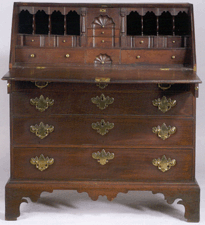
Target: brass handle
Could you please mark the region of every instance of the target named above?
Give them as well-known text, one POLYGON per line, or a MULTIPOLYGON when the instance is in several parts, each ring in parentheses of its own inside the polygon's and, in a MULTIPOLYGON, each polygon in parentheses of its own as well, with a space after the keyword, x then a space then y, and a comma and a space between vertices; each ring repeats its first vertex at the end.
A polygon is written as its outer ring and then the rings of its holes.
POLYGON ((92 103, 96 104, 98 108, 102 110, 108 107, 108 105, 113 103, 114 102, 114 98, 110 98, 108 95, 106 98, 104 94, 100 94, 102 95, 99 97, 98 96, 91 98, 92 103))
POLYGON ((48 167, 54 163, 54 159, 52 158, 46 157, 46 159, 42 153, 38 159, 37 155, 35 158, 31 158, 30 162, 33 166, 34 164, 38 170, 43 171, 48 168, 48 167))
POLYGON ((31 42, 34 42, 36 40, 32 39, 31 42))
POLYGON ((104 31, 102 31, 101 34, 104 34, 104 31))
POLYGON ((54 130, 54 126, 46 124, 45 126, 43 122, 39 122, 41 123, 39 125, 35 124, 37 125, 32 125, 30 126, 30 130, 32 133, 36 133, 34 134, 41 139, 43 139, 49 135, 49 133, 53 132, 54 130))
POLYGON ((101 165, 104 165, 109 162, 107 161, 110 160, 114 158, 114 153, 107 152, 107 154, 104 149, 100 152, 99 151, 96 153, 92 153, 92 157, 93 159, 97 159, 98 161, 101 165))
POLYGON ((30 99, 30 103, 31 105, 35 105, 36 106, 36 110, 37 109, 41 112, 46 111, 44 110, 48 109, 48 107, 53 105, 54 104, 54 100, 53 99, 49 99, 47 96, 46 100, 42 94, 39 99, 38 97, 37 99, 37 97, 33 99, 30 99))
POLYGON ((176 165, 176 161, 175 159, 171 160, 169 157, 168 160, 164 154, 162 157, 162 159, 158 158, 159 159, 154 159, 153 158, 152 163, 155 167, 156 165, 160 171, 164 172, 168 171, 171 167, 176 165))
POLYGON ((176 43, 177 42, 173 40, 172 43, 176 43))
POLYGON ((142 57, 139 55, 135 58, 140 59, 142 57))
POLYGON ((100 42, 104 43, 106 41, 103 40, 100 42))
POLYGON ((176 105, 176 100, 172 100, 169 98, 168 100, 164 95, 161 100, 160 98, 159 98, 152 101, 153 105, 158 107, 158 109, 164 113, 168 111, 173 107, 176 105))
POLYGON ((109 131, 110 130, 114 128, 114 123, 105 122, 103 118, 100 122, 92 123, 92 125, 91 125, 94 130, 97 130, 97 134, 98 133, 103 136, 104 135, 108 133, 109 131))
POLYGON ((35 54, 31 54, 30 56, 31 58, 35 58, 35 54))
POLYGON ((162 84, 158 84, 158 87, 163 90, 166 90, 170 88, 171 86, 171 84, 166 84, 169 86, 162 86, 162 84))
POLYGON ((67 41, 65 40, 61 41, 64 43, 67 41))
POLYGON ((145 42, 142 40, 141 39, 140 44, 143 44, 145 42))
POLYGON ((68 54, 66 54, 65 57, 68 58, 71 56, 68 54))
POLYGON ((46 87, 48 84, 48 82, 40 82, 36 81, 35 84, 35 86, 41 89, 46 87))
POLYGON ((176 132, 176 127, 174 127, 168 126, 168 128, 164 122, 160 128, 160 126, 154 127, 152 128, 152 132, 158 135, 158 137, 162 139, 162 140, 166 140, 168 138, 173 134, 176 132))
POLYGON ((177 57, 173 55, 171 58, 174 59, 177 57))

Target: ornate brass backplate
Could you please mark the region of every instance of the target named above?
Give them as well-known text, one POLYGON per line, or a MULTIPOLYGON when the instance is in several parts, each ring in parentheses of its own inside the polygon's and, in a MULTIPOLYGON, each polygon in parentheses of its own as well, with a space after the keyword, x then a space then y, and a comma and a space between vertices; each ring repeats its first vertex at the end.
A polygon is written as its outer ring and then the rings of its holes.
POLYGON ((154 106, 158 106, 158 109, 164 113, 168 111, 173 107, 176 105, 176 100, 172 100, 169 98, 168 100, 164 95, 161 100, 160 98, 159 98, 152 101, 152 102, 154 106))
POLYGON ((46 124, 45 126, 43 122, 39 122, 41 123, 39 125, 35 124, 37 125, 32 125, 30 126, 30 130, 31 132, 37 134, 35 135, 41 139, 44 139, 47 135, 48 137, 48 134, 54 131, 54 126, 46 124))
POLYGON ((157 159, 153 159, 152 163, 153 165, 158 167, 158 169, 162 171, 163 172, 169 171, 168 170, 172 167, 170 166, 174 166, 176 165, 176 161, 175 159, 171 160, 169 157, 168 160, 164 154, 161 160, 160 158, 157 159))
POLYGON ((37 166, 35 167, 41 171, 44 171, 46 169, 51 165, 54 163, 54 159, 52 158, 46 157, 46 159, 42 153, 38 159, 37 155, 35 158, 31 158, 30 162, 31 164, 37 166))
POLYGON ((110 98, 108 95, 106 98, 104 94, 100 94, 102 95, 99 97, 98 96, 91 98, 92 103, 96 104, 98 108, 100 108, 102 110, 108 107, 108 105, 113 103, 114 102, 114 98, 110 98))
POLYGON ((92 128, 98 131, 96 132, 102 135, 102 136, 108 133, 110 131, 107 131, 114 128, 114 123, 105 122, 103 118, 100 122, 92 123, 92 128))
POLYGON ((36 106, 36 110, 37 109, 41 112, 46 111, 44 110, 48 109, 48 107, 53 105, 54 104, 54 100, 53 99, 49 99, 47 96, 46 100, 42 94, 39 99, 38 97, 37 99, 37 97, 33 99, 30 99, 30 103, 31 105, 35 105, 36 106))
POLYGON ((109 162, 107 161, 110 160, 114 158, 114 153, 107 152, 107 154, 104 149, 100 152, 99 151, 96 153, 92 153, 92 158, 99 160, 97 161, 102 165, 104 165, 109 162))
POLYGON ((173 134, 176 132, 176 127, 174 127, 168 126, 168 128, 164 122, 160 128, 160 126, 156 127, 153 127, 152 129, 153 133, 157 134, 158 136, 159 137, 164 140, 168 138, 173 134))

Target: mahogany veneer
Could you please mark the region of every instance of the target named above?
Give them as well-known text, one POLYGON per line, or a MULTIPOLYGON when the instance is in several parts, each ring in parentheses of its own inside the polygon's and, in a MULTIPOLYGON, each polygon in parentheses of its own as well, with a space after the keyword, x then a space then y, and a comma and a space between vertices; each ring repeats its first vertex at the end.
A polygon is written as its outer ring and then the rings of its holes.
POLYGON ((185 218, 190 222, 199 222, 200 189, 195 179, 195 136, 196 102, 200 80, 196 72, 195 38, 194 33, 193 8, 192 4, 73 4, 30 3, 14 3, 10 63, 9 72, 2 78, 8 82, 8 92, 10 96, 11 154, 11 173, 5 192, 6 207, 5 216, 6 220, 16 220, 20 214, 19 207, 24 197, 29 197, 33 201, 37 201, 43 191, 51 192, 56 189, 63 190, 75 190, 88 193, 92 200, 97 200, 99 195, 106 195, 109 200, 113 200, 119 192, 126 193, 131 190, 151 191, 155 193, 163 193, 169 205, 179 198, 183 199, 177 203, 185 205, 185 218))

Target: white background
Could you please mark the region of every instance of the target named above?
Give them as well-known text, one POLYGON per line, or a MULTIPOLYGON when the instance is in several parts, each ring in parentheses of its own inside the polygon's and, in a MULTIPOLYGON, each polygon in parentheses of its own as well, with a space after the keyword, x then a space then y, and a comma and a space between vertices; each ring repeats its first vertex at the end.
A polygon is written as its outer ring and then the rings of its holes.
MULTIPOLYGON (((149 192, 130 192, 127 194, 119 194, 117 198, 111 202, 107 201, 105 197, 100 197, 98 201, 94 202, 88 197, 86 193, 79 194, 75 191, 55 191, 51 194, 43 193, 38 203, 31 203, 29 200, 29 204, 21 203, 21 215, 16 222, 8 222, 4 221, 4 188, 9 176, 9 97, 7 94, 6 81, 0 81, 0 224, 53 224, 67 224, 72 225, 77 224, 102 225, 111 225, 120 224, 127 225, 136 224, 140 225, 147 224, 186 224, 183 216, 184 212, 184 206, 175 204, 168 205, 161 194, 153 195, 149 192)), ((204 148, 205 144, 205 125, 204 127, 205 94, 204 83, 199 88, 199 98, 197 101, 197 108, 196 159, 196 178, 201 188, 201 219, 200 224, 205 224, 205 178, 204 174, 205 166, 204 148)), ((0 0, 0 78, 8 71, 9 62, 10 36, 13 4, 13 0, 0 0)), ((205 51, 205 0, 190 0, 189 2, 194 4, 197 62, 198 74, 203 82, 205 77, 204 73, 205 69, 204 55, 205 51)), ((156 2, 155 0, 121 1, 96 1, 81 1, 77 2, 96 3, 143 3, 156 2)), ((158 0, 157 2, 173 3, 173 1, 167 0, 158 0)), ((62 0, 61 2, 74 2, 76 1, 62 0)), ((37 1, 33 0, 33 2, 45 2, 39 0, 37 1)), ((182 0, 178 2, 187 2, 187 0, 182 0)), ((57 1, 47 0, 50 2, 55 2, 57 1)))

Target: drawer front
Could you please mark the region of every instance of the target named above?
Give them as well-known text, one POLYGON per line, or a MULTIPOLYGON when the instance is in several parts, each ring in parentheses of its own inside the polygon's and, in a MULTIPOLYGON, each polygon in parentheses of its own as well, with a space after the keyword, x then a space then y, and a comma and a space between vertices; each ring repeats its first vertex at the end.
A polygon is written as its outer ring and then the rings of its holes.
POLYGON ((145 117, 138 118, 129 116, 130 117, 109 116, 84 116, 73 115, 69 116, 57 116, 37 117, 13 118, 13 146, 48 146, 52 145, 63 146, 79 145, 100 146, 138 146, 139 149, 142 146, 149 146, 161 148, 166 147, 193 146, 193 133, 194 123, 192 119, 170 118, 161 118, 153 117, 149 118, 145 117), (176 127, 175 133, 170 135, 165 141, 156 133, 156 129, 158 126, 164 131, 163 124, 171 128, 176 127), (49 131, 47 136, 45 136, 46 132, 44 127, 42 129, 41 122, 45 125, 47 124, 52 127, 51 132, 49 131), (37 125, 39 128, 32 132, 30 131, 30 127, 37 125), (38 134, 43 132, 43 139, 36 136, 35 132, 38 134), (153 133, 153 129, 155 129, 155 133, 153 133))
POLYGON ((114 157, 107 157, 107 163, 103 165, 103 160, 95 159, 92 156, 93 153, 102 152, 102 148, 33 148, 13 148, 13 159, 12 178, 17 179, 27 179, 50 180, 127 180, 138 181, 142 180, 157 181, 172 181, 192 180, 194 175, 192 170, 193 166, 193 149, 180 150, 172 149, 167 150, 161 149, 117 149, 113 148, 105 149, 106 154, 109 152, 114 154, 114 157), (158 169, 158 167, 153 165, 152 161, 159 158, 161 159, 164 155, 172 160, 176 159, 176 164, 172 166, 168 171, 164 172, 158 169), (46 170, 44 166, 40 167, 45 170, 41 171, 36 168, 35 160, 33 165, 30 162, 31 158, 39 157, 42 153, 45 158, 54 159, 54 162, 50 164, 46 170))
POLYGON ((94 29, 90 29, 86 30, 88 31, 88 36, 91 37, 95 36, 98 37, 112 37, 114 36, 119 37, 119 29, 108 29, 104 28, 96 29, 92 28, 94 29))
POLYGON ((58 36, 57 39, 57 46, 60 47, 74 47, 79 46, 80 41, 78 40, 80 39, 79 36, 58 36))
POLYGON ((133 46, 131 47, 142 48, 146 48, 150 47, 150 38, 148 37, 134 37, 133 40, 133 46))
POLYGON ((149 62, 149 64, 181 64, 186 63, 186 54, 188 54, 187 50, 141 50, 122 50, 121 53, 121 63, 124 64, 132 64, 145 63, 149 62))
POLYGON ((51 64, 52 63, 84 63, 84 52, 83 50, 75 49, 77 50, 69 49, 44 49, 35 48, 31 49, 16 49, 16 58, 17 62, 37 63, 51 64))
POLYGON ((36 47, 40 47, 40 36, 24 36, 24 45, 27 46, 36 47))
POLYGON ((179 48, 184 47, 182 41, 182 37, 167 37, 167 47, 170 48, 179 48))
POLYGON ((91 88, 85 86, 77 89, 68 84, 67 88, 59 87, 57 92, 45 90, 31 90, 15 92, 11 93, 13 112, 15 116, 28 115, 38 116, 68 114, 83 114, 124 115, 146 115, 167 116, 179 115, 186 116, 193 116, 193 95, 189 92, 174 93, 172 92, 164 93, 162 90, 161 92, 137 91, 137 89, 124 90, 122 89, 111 91, 110 92, 108 87, 107 90, 96 91, 91 88), (54 103, 47 103, 46 98, 50 98, 50 102, 54 100, 54 103), (60 91, 61 89, 67 90, 65 91, 60 91), (44 99, 40 99, 42 95, 44 99))
POLYGON ((109 37, 88 37, 88 47, 98 47, 102 48, 117 47, 119 46, 119 38, 109 37))

